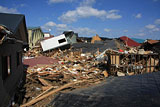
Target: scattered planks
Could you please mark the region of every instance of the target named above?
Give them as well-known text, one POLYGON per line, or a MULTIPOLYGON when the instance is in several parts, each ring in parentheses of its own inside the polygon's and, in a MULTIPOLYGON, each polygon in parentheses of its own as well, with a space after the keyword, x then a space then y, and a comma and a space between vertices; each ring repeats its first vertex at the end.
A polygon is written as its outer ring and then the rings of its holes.
POLYGON ((64 89, 69 87, 78 83, 85 82, 83 81, 79 81, 77 82, 73 82, 66 84, 61 87, 49 92, 50 93, 44 94, 53 88, 53 86, 50 87, 50 88, 39 95, 32 100, 27 103, 20 106, 20 107, 24 107, 31 106, 33 104, 34 104, 39 101, 51 95, 64 89))

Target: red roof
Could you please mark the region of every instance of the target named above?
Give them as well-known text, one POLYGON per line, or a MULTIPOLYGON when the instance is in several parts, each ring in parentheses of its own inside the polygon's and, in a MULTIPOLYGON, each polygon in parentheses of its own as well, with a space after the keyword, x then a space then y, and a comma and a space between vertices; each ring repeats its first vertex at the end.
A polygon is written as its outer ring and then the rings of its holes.
POLYGON ((133 47, 136 47, 142 45, 133 40, 125 36, 123 36, 119 38, 124 41, 125 45, 133 47))
POLYGON ((48 57, 42 56, 38 56, 40 57, 36 57, 31 59, 24 59, 23 62, 25 65, 29 65, 29 67, 36 66, 38 64, 46 64, 44 65, 51 64, 58 63, 58 61, 59 60, 48 57))

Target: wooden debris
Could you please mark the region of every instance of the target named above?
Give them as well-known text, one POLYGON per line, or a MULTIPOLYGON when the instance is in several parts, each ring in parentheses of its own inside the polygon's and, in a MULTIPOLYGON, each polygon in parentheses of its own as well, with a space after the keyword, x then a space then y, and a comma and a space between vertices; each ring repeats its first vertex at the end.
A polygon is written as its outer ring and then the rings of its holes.
POLYGON ((107 77, 108 77, 108 75, 107 71, 103 71, 104 76, 107 77))
POLYGON ((51 86, 51 84, 45 80, 41 78, 38 78, 41 83, 45 86, 51 86))
MULTIPOLYGON (((158 59, 154 60, 152 60, 156 58, 152 57, 153 58, 146 57, 143 59, 136 54, 138 56, 133 56, 133 58, 132 59, 131 54, 123 54, 121 57, 119 52, 118 54, 118 51, 108 49, 106 52, 110 52, 108 53, 112 54, 116 56, 110 56, 110 60, 111 66, 107 66, 108 62, 104 64, 104 61, 100 61, 94 59, 101 54, 103 54, 97 48, 97 52, 93 54, 89 53, 82 53, 82 50, 77 52, 73 52, 69 50, 61 51, 61 50, 43 54, 41 53, 37 53, 37 51, 32 50, 30 55, 38 56, 43 55, 49 56, 50 57, 59 59, 59 62, 51 65, 38 65, 33 67, 29 67, 27 73, 26 95, 25 99, 30 100, 29 102, 23 102, 27 104, 22 105, 22 107, 27 106, 29 106, 38 102, 41 100, 45 99, 52 94, 53 94, 71 86, 73 86, 72 89, 74 86, 74 89, 79 88, 91 86, 91 85, 99 83, 105 79, 107 77, 111 75, 117 76, 134 75, 140 73, 146 72, 146 70, 151 70, 152 72, 152 68, 153 67, 149 68, 151 64, 151 66, 157 65, 159 64, 158 59), (86 81, 81 84, 75 83, 81 81, 83 80, 86 81), (52 89, 56 89, 52 91, 51 92, 52 89), (107 67, 109 67, 109 71, 108 69, 107 67), (114 72, 111 71, 113 70, 114 72)), ((104 57, 108 56, 108 55, 109 54, 105 53, 104 57)), ((135 49, 131 49, 134 50, 135 52, 135 49)))
POLYGON ((29 106, 47 97, 59 91, 61 91, 61 90, 71 86, 72 85, 77 84, 75 83, 69 83, 67 84, 66 84, 63 86, 50 92, 46 94, 41 96, 39 95, 41 97, 37 97, 34 99, 25 104, 24 104, 19 107, 24 107, 29 106))

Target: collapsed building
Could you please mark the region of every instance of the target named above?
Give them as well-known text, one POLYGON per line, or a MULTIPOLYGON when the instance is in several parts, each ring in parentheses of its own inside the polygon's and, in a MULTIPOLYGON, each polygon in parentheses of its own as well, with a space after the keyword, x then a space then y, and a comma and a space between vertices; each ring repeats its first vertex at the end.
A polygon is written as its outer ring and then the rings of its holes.
POLYGON ((39 41, 43 39, 44 38, 44 34, 41 29, 40 27, 28 27, 28 38, 29 48, 31 49, 35 47, 39 41))
MULTIPOLYGON (((84 87, 84 86, 89 87, 94 84, 99 83, 105 80, 105 78, 116 77, 121 78, 118 76, 125 76, 128 78, 133 77, 130 75, 134 75, 141 74, 147 74, 152 72, 156 72, 160 70, 160 65, 159 61, 160 57, 158 53, 155 53, 151 51, 147 51, 139 48, 140 44, 139 44, 126 36, 124 40, 114 39, 102 38, 101 41, 91 43, 91 37, 89 42, 73 43, 69 49, 67 47, 65 50, 55 49, 61 47, 60 42, 64 43, 68 43, 68 41, 65 34, 72 35, 72 32, 68 33, 68 32, 56 37, 59 39, 57 39, 54 37, 46 40, 54 40, 45 46, 53 45, 47 50, 53 49, 53 50, 45 52, 40 51, 40 49, 36 48, 24 54, 27 56, 32 56, 32 59, 25 59, 25 63, 30 66, 27 71, 28 75, 27 76, 27 80, 26 89, 28 90, 25 96, 25 99, 22 107, 29 106, 35 104, 35 106, 40 106, 43 104, 49 103, 51 101, 48 99, 52 99, 54 95, 53 94, 57 92, 67 90, 71 90, 84 87), (53 41, 57 41, 57 45, 54 45, 53 41), (38 101, 42 100, 42 102, 38 101)), ((70 40, 72 36, 68 36, 70 40)))
POLYGON ((147 40, 142 44, 141 48, 147 51, 149 50, 155 52, 156 53, 160 53, 160 41, 158 40, 147 40))
POLYGON ((41 46, 43 50, 44 51, 53 50, 51 49, 59 48, 68 47, 69 48, 71 44, 77 43, 78 34, 73 32, 74 31, 65 31, 65 33, 64 31, 62 35, 61 33, 61 35, 49 38, 47 40, 43 40, 39 43, 41 43, 41 46))
POLYGON ((128 37, 124 36, 120 37, 119 40, 120 40, 127 46, 133 47, 137 47, 141 45, 142 44, 140 44, 128 37))
POLYGON ((17 90, 22 84, 25 78, 25 73, 23 67, 22 58, 22 54, 23 50, 27 45, 28 39, 27 28, 26 30, 25 16, 20 14, 12 14, 0 13, 0 106, 9 106, 14 99, 15 93, 16 95, 17 90))

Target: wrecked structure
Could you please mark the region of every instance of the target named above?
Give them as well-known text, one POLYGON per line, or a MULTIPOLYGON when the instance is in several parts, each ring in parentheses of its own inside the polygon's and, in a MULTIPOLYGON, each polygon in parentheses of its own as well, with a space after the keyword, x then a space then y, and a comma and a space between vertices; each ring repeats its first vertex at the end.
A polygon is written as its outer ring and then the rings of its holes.
POLYGON ((58 36, 49 38, 47 40, 43 40, 42 39, 41 44, 43 51, 46 51, 57 48, 61 48, 62 47, 63 49, 63 46, 67 46, 67 47, 72 44, 77 43, 77 40, 78 34, 73 32, 74 31, 67 31, 63 32, 63 34, 58 36))
POLYGON ((153 53, 149 51, 140 50, 136 52, 130 51, 125 51, 125 53, 113 51, 110 51, 106 53, 108 57, 108 66, 109 70, 112 75, 123 76, 127 75, 142 74, 151 72, 155 72, 160 70, 160 55, 156 53, 153 53))
POLYGON ((150 50, 154 52, 155 53, 160 53, 160 41, 158 40, 147 40, 142 44, 141 48, 145 50, 146 51, 150 50))
POLYGON ((52 98, 54 98, 56 93, 70 91, 76 89, 85 87, 89 87, 93 85, 98 84, 105 80, 105 78, 112 77, 123 76, 127 76, 141 74, 153 72, 156 72, 160 70, 159 66, 159 54, 155 53, 151 51, 146 51, 142 49, 139 49, 136 47, 125 46, 123 43, 116 39, 107 39, 103 38, 102 41, 97 42, 93 43, 76 43, 72 44, 70 49, 61 50, 56 49, 51 51, 44 52, 44 53, 39 50, 41 49, 36 48, 24 54, 26 55, 24 56, 33 57, 32 59, 25 59, 24 63, 29 65, 27 72, 27 84, 25 85, 26 91, 27 89, 25 96, 22 107, 34 105, 35 106, 40 106, 44 105, 45 106, 50 102, 52 98))
POLYGON ((28 27, 28 36, 29 48, 31 49, 35 47, 36 45, 36 43, 37 45, 39 41, 40 43, 40 39, 41 41, 44 37, 44 35, 40 27, 28 27))
POLYGON ((53 37, 52 38, 45 40, 41 41, 41 44, 43 51, 47 51, 53 49, 61 47, 69 44, 66 39, 65 35, 63 34, 55 37, 53 37))
POLYGON ((78 33, 74 33, 73 31, 64 31, 63 33, 65 36, 69 44, 72 44, 77 43, 78 33))
POLYGON ((46 38, 50 37, 51 37, 51 36, 50 32, 44 32, 44 38, 45 38, 48 37, 46 38))
POLYGON ((120 37, 119 40, 123 41, 123 43, 127 46, 133 47, 137 47, 141 45, 142 44, 140 44, 133 40, 128 37, 124 36, 120 37))
POLYGON ((20 14, 12 14, 0 13, 0 42, 1 40, 0 47, 0 106, 3 107, 1 106, 5 107, 11 105, 18 88, 21 86, 25 78, 25 73, 23 68, 22 57, 23 47, 24 49, 27 45, 28 39, 27 28, 26 30, 25 16, 20 14))
POLYGON ((102 40, 97 33, 96 36, 93 36, 91 42, 92 43, 99 42, 97 41, 102 41, 102 40))

